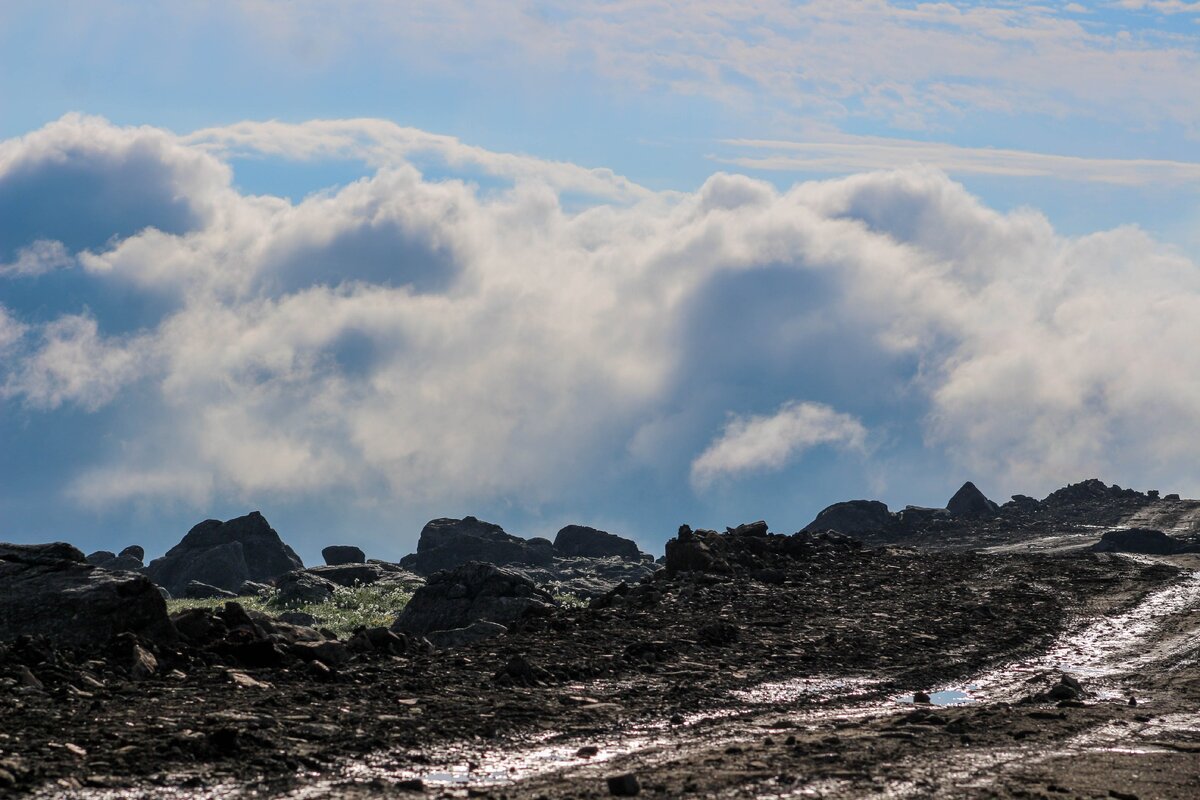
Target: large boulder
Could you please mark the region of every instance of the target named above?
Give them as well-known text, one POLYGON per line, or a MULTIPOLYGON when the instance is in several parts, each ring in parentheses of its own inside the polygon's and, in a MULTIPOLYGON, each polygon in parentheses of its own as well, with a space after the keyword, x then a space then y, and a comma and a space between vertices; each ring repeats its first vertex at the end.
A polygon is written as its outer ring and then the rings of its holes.
POLYGON ((335 583, 313 574, 306 570, 288 572, 276 580, 278 592, 273 602, 285 607, 298 605, 323 603, 331 598, 338 587, 335 583))
POLYGON ((43 635, 59 645, 71 647, 90 647, 106 643, 116 634, 128 632, 156 641, 171 641, 177 635, 167 614, 166 605, 156 586, 143 575, 108 571, 88 564, 82 552, 68 544, 17 545, 0 543, 0 642, 24 635, 43 635))
POLYGON ((551 595, 517 572, 501 568, 489 563, 471 562, 431 576, 425 586, 418 589, 392 626, 393 631, 422 635, 435 631, 446 631, 466 628, 479 621, 490 622, 508 626, 524 617, 548 612, 555 605, 551 595))
POLYGON ((632 561, 642 561, 642 554, 634 541, 623 537, 587 526, 575 525, 568 525, 559 530, 554 540, 554 548, 560 556, 602 558, 613 556, 632 561))
POLYGON ((261 513, 256 512, 224 522, 209 519, 198 524, 174 547, 162 557, 151 562, 145 571, 154 582, 165 588, 174 596, 182 596, 189 582, 194 580, 234 592, 246 581, 267 582, 285 573, 303 568, 303 563, 293 550, 283 542, 261 513))
POLYGON ((812 522, 801 530, 815 532, 830 530, 848 534, 866 533, 890 530, 896 526, 897 520, 884 503, 872 500, 853 500, 833 504, 822 510, 812 522))
POLYGON ((1159 530, 1139 528, 1131 528, 1109 531, 1103 534, 1100 541, 1090 549, 1096 552, 1118 552, 1147 554, 1168 555, 1178 552, 1185 546, 1184 542, 1174 538, 1159 530))
POLYGON ((424 584, 424 579, 414 573, 394 565, 386 565, 382 562, 352 563, 307 568, 304 573, 318 577, 344 587, 362 586, 380 584, 409 587, 414 587, 424 584))
POLYGON ((332 545, 324 548, 321 552, 326 565, 335 566, 346 564, 361 564, 366 562, 365 554, 359 547, 348 545, 332 545))
POLYGON ((946 508, 953 516, 981 516, 995 513, 999 509, 999 505, 989 499, 971 482, 967 480, 948 502, 946 508))
POLYGON ((462 519, 440 518, 427 523, 421 532, 416 553, 401 559, 401 565, 422 575, 428 575, 438 571, 451 569, 469 562, 484 562, 497 565, 518 565, 549 566, 554 560, 554 547, 548 540, 537 538, 527 540, 507 533, 500 526, 468 516, 462 519))
POLYGON ((110 551, 98 551, 85 556, 88 563, 104 569, 116 571, 128 571, 137 572, 143 570, 144 549, 137 545, 132 545, 122 550, 119 554, 115 554, 110 551))

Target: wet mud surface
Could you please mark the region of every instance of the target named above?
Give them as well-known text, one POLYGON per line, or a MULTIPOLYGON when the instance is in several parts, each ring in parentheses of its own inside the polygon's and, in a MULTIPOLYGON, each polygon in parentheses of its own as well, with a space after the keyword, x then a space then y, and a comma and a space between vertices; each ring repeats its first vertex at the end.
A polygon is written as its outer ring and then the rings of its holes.
POLYGON ((610 797, 607 777, 633 772, 642 795, 757 797, 1012 797, 1197 796, 1200 754, 1195 628, 1200 624, 1200 561, 1077 553, 932 553, 894 547, 862 550, 824 549, 737 574, 666 573, 588 608, 561 609, 497 639, 452 651, 400 655, 361 654, 326 674, 296 668, 257 669, 205 652, 159 650, 160 673, 140 682, 100 653, 7 652, 7 675, 23 666, 41 687, 9 677, 0 691, 0 768, 12 778, 1 792, 48 797, 370 797, 383 796, 610 797), (1078 675, 1088 694, 1063 707, 1041 696, 1066 670, 1078 675), (919 706, 903 702, 922 689, 955 706, 919 706))

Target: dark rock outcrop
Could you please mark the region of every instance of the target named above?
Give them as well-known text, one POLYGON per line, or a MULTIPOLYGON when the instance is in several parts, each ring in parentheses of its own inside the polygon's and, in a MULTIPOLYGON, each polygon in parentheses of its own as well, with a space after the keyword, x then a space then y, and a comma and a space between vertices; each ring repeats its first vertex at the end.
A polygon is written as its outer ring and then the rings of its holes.
POLYGON ((559 530, 553 542, 555 551, 562 556, 601 558, 613 556, 632 561, 641 561, 643 555, 633 540, 587 526, 575 525, 568 525, 559 530))
POLYGON ((953 516, 979 516, 993 514, 1000 509, 998 505, 989 499, 971 482, 967 480, 948 502, 946 508, 953 516))
POLYGON ((381 563, 349 563, 338 565, 330 565, 307 568, 304 573, 323 579, 344 587, 362 586, 382 583, 408 587, 415 587, 424 583, 424 579, 410 571, 389 565, 385 566, 381 563))
POLYGON ((1168 555, 1179 552, 1185 547, 1184 543, 1158 530, 1139 528, 1131 528, 1109 531, 1103 534, 1100 541, 1090 549, 1095 552, 1117 552, 1168 555))
POLYGON ((238 593, 193 580, 189 582, 185 588, 183 596, 188 599, 234 599, 238 597, 238 593))
POLYGON ((526 616, 544 614, 554 607, 554 599, 522 574, 487 563, 471 562, 431 576, 426 585, 417 591, 392 626, 392 630, 414 634, 422 634, 466 628, 479 621, 491 622, 509 626, 526 616))
POLYGON ((348 564, 361 564, 366 562, 365 554, 359 547, 347 545, 334 545, 323 548, 321 552, 326 565, 333 566, 348 564))
POLYGON ((574 557, 556 558, 550 568, 532 567, 509 567, 531 579, 535 584, 552 592, 570 594, 585 599, 603 596, 621 583, 634 584, 659 568, 647 555, 647 560, 635 561, 611 556, 604 558, 574 557))
POLYGON ((883 502, 871 500, 852 500, 833 504, 822 510, 812 522, 801 530, 814 532, 828 530, 851 534, 884 531, 891 530, 897 526, 897 519, 883 502))
POLYGON ((815 533, 805 530, 789 535, 768 534, 766 523, 761 521, 728 529, 722 534, 709 530, 693 530, 687 525, 681 526, 676 538, 666 542, 665 574, 672 575, 683 572, 698 572, 746 576, 767 583, 779 584, 780 575, 775 568, 797 559, 806 559, 819 552, 848 552, 862 549, 860 541, 833 531, 815 533))
POLYGON ((266 582, 291 571, 303 568, 303 563, 260 513, 256 512, 224 522, 210 519, 198 524, 174 547, 162 557, 151 562, 146 568, 146 574, 156 583, 164 587, 174 596, 182 596, 188 583, 194 580, 234 592, 246 581, 266 582))
POLYGON ((37 545, 0 544, 0 640, 8 640, 23 635, 42 635, 61 646, 82 647, 103 644, 119 633, 130 632, 154 641, 171 641, 177 636, 167 614, 165 602, 156 587, 145 576, 101 569, 89 564, 79 550, 66 543, 37 545))
POLYGON ((117 571, 141 571, 144 567, 143 560, 145 551, 140 546, 132 545, 122 550, 120 554, 115 554, 110 551, 97 551, 88 555, 86 559, 89 564, 105 569, 117 571))
POLYGON ((428 522, 421 532, 416 553, 402 559, 400 565, 422 575, 429 575, 437 571, 451 569, 469 562, 482 562, 497 565, 516 565, 549 566, 554 560, 554 547, 548 540, 537 538, 527 540, 507 533, 500 526, 469 516, 462 519, 439 518, 428 522))
POLYGON ((312 574, 308 571, 292 571, 280 577, 275 581, 278 592, 274 601, 284 607, 305 604, 322 603, 332 597, 338 586, 333 582, 312 574))

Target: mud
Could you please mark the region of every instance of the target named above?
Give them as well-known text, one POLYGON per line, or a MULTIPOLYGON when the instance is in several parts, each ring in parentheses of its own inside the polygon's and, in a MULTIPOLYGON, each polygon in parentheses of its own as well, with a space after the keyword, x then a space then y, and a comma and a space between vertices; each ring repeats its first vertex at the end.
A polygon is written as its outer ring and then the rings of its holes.
POLYGON ((103 653, 50 652, 10 647, 0 659, 7 677, 26 667, 41 689, 11 676, 0 689, 0 769, 12 778, 4 792, 48 798, 227 797, 607 797, 607 777, 632 772, 643 795, 671 797, 1200 797, 1200 557, 1147 558, 1077 552, 929 552, 889 547, 856 551, 818 551, 758 575, 658 575, 625 594, 528 622, 505 637, 452 651, 391 656, 362 654, 327 674, 297 668, 253 669, 206 652, 159 649, 160 674, 138 683, 103 653), (1083 682, 1084 696, 1060 704, 1044 697, 1065 670, 1083 682), (931 706, 911 703, 916 691, 931 691, 931 706))

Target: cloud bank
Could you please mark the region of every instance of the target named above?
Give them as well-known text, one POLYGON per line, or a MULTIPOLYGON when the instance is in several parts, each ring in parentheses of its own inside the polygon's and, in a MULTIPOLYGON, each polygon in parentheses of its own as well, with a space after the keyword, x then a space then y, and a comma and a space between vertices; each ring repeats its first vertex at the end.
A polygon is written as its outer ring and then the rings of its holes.
MULTIPOLYGON (((54 267, 8 270, 0 276, 0 395, 5 414, 51 427, 61 414, 109 414, 121 433, 95 432, 97 457, 61 467, 69 496, 88 505, 167 500, 203 505, 216 497, 329 498, 330 502, 538 502, 586 494, 597 479, 657 466, 702 496, 715 482, 750 481, 764 470, 803 469, 805 448, 826 444, 902 476, 906 466, 889 463, 889 444, 911 433, 927 448, 991 485, 1032 492, 1089 474, 1132 475, 1200 488, 1194 454, 1200 423, 1200 273, 1196 264, 1133 227, 1065 238, 1034 210, 996 213, 939 171, 915 168, 799 184, 785 191, 740 175, 716 174, 693 192, 654 192, 599 170, 467 149, 502 185, 424 177, 410 151, 371 147, 372 175, 295 201, 236 191, 224 148, 231 142, 297 158, 326 158, 323 135, 377 143, 396 131, 385 122, 349 121, 211 130, 188 136, 73 115, 0 147, 0 199, 18 188, 51 210, 67 176, 86 176, 87 195, 64 199, 69 216, 39 212, 5 222, 1 245, 12 253, 49 253, 54 267)), ((458 143, 435 136, 444 158, 458 143)))

